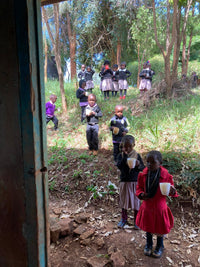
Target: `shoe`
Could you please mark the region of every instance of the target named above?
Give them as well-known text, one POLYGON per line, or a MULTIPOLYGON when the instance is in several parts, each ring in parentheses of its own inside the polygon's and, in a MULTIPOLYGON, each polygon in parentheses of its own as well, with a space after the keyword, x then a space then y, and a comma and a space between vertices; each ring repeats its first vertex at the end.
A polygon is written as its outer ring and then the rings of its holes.
POLYGON ((93 154, 93 151, 91 150, 89 150, 88 154, 91 155, 93 154))
POLYGON ((163 250, 165 248, 161 247, 155 247, 157 248, 153 251, 152 256, 156 258, 160 258, 162 256, 163 250))
POLYGON ((126 225, 127 221, 128 220, 121 219, 121 221, 119 222, 117 226, 120 228, 122 228, 126 225))
POLYGON ((144 251, 144 255, 149 256, 151 256, 152 252, 152 246, 145 245, 144 251))
POLYGON ((125 94, 122 98, 123 99, 127 98, 126 97, 125 94))
POLYGON ((135 223, 134 228, 136 230, 140 230, 140 229, 135 223))
POLYGON ((96 150, 94 150, 93 153, 94 156, 97 156, 98 155, 98 151, 96 150))
POLYGON ((120 99, 123 99, 122 95, 121 97, 120 95, 120 99))

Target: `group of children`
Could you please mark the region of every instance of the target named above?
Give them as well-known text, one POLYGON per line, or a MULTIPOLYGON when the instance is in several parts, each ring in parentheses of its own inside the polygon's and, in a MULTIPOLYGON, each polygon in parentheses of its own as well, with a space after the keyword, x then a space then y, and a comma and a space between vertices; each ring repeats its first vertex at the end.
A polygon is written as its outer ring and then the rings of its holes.
MULTIPOLYGON (((99 76, 101 77, 100 88, 100 89, 104 95, 104 100, 109 99, 110 93, 111 92, 112 92, 112 96, 117 96, 117 93, 119 90, 120 94, 120 99, 125 99, 128 87, 128 83, 127 80, 131 75, 130 70, 129 72, 126 68, 126 63, 122 62, 120 66, 120 69, 118 69, 118 65, 116 64, 113 65, 112 69, 111 69, 109 60, 105 60, 104 64, 101 69, 99 76)), ((80 80, 84 80, 86 81, 86 85, 85 90, 91 92, 94 87, 93 78, 94 72, 95 74, 94 69, 93 71, 89 65, 86 70, 86 68, 84 64, 81 66, 81 70, 78 74, 79 81, 80 80)))
MULTIPOLYGON (((123 105, 115 105, 115 115, 110 119, 110 130, 112 133, 114 163, 120 171, 120 179, 119 194, 121 213, 121 219, 117 227, 124 228, 128 221, 128 209, 134 210, 134 227, 136 230, 141 229, 146 232, 146 244, 144 250, 145 256, 152 256, 159 259, 162 255, 164 247, 163 242, 163 236, 169 232, 173 226, 173 216, 166 202, 166 196, 161 193, 159 183, 170 183, 170 196, 177 197, 177 193, 174 187, 173 178, 162 165, 162 154, 158 151, 152 151, 147 154, 147 167, 145 167, 142 159, 139 153, 134 149, 135 145, 135 140, 133 136, 128 134, 129 130, 129 123, 127 119, 123 114, 123 105), (157 241, 155 249, 153 251, 153 234, 157 235, 157 241), (134 164, 130 165, 128 159, 134 159, 134 164)), ((102 113, 100 108, 96 102, 96 96, 91 92, 88 96, 87 80, 80 78, 79 87, 76 93, 81 109, 81 121, 87 119, 86 136, 90 154, 97 156, 99 147, 98 133, 99 129, 98 123, 102 113)), ((51 120, 54 122, 56 130, 58 121, 54 114, 55 104, 57 97, 51 94, 50 101, 46 104, 47 116, 47 123, 51 120)), ((113 73, 110 69, 107 61, 100 74, 105 78, 102 81, 102 88, 111 88, 111 82, 113 73)), ((153 76, 150 65, 143 74, 144 80, 153 76)), ((126 73, 125 65, 120 68, 126 73)), ((123 80, 124 88, 128 84, 123 80)), ((117 77, 126 77, 121 74, 117 77)), ((147 90, 148 84, 144 86, 147 90)), ((126 95, 126 89, 124 89, 126 95)))

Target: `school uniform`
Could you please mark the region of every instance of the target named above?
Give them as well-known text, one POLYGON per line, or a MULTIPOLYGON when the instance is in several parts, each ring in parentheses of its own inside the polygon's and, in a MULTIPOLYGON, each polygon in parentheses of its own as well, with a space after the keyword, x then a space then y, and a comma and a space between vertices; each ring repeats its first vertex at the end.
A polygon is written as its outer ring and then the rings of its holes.
POLYGON ((57 130, 58 126, 58 120, 56 116, 55 117, 54 112, 56 107, 54 103, 51 102, 53 101, 48 101, 50 102, 47 102, 45 106, 46 106, 46 124, 48 124, 51 119, 54 124, 54 129, 57 130))
POLYGON ((98 149, 98 144, 99 142, 98 137, 99 125, 98 127, 99 118, 102 117, 102 113, 100 107, 96 104, 92 107, 89 105, 87 105, 84 111, 83 118, 85 119, 86 117, 87 121, 86 136, 89 148, 89 150, 93 150, 97 151, 98 149), (86 116, 87 109, 88 110, 95 112, 95 115, 90 116, 86 116))
POLYGON ((128 89, 128 85, 127 78, 129 78, 131 76, 131 72, 126 69, 120 69, 116 72, 116 76, 117 74, 118 76, 119 90, 126 90, 128 89))
POLYGON ((86 90, 82 88, 78 88, 76 92, 76 96, 79 100, 79 104, 81 108, 81 123, 84 119, 83 118, 84 111, 86 107, 88 104, 88 96, 85 95, 86 90))
POLYGON ((119 89, 118 76, 116 75, 116 71, 113 71, 113 75, 112 79, 113 83, 113 90, 111 90, 116 92, 120 90, 119 89))
MULTIPOLYGON (((166 196, 162 195, 160 188, 158 183, 158 186, 156 192, 154 196, 146 200, 143 200, 142 204, 136 218, 136 223, 138 227, 147 232, 153 234, 163 235, 169 233, 172 227, 173 227, 174 219, 170 209, 167 205, 166 200, 166 196)), ((136 192, 137 197, 140 197, 140 193, 145 193, 147 186, 146 181, 148 177, 148 168, 145 168, 142 173, 139 174, 138 178, 138 182, 136 192)), ((159 183, 164 182, 174 185, 173 178, 164 167, 160 167, 159 183)), ((177 193, 172 197, 178 197, 177 193)))
POLYGON ((120 151, 119 148, 123 135, 123 131, 124 132, 128 133, 129 127, 128 128, 129 124, 128 119, 124 116, 121 118, 120 118, 116 115, 115 115, 111 118, 110 123, 110 130, 112 131, 113 149, 113 154, 115 163, 117 161, 117 157, 120 151), (115 127, 119 128, 119 133, 115 135, 112 130, 111 127, 115 127))
POLYGON ((120 185, 119 189, 120 203, 120 207, 123 209, 128 210, 130 207, 133 211, 134 210, 138 211, 140 207, 140 201, 137 197, 136 194, 136 187, 139 173, 145 168, 144 164, 140 155, 134 150, 132 150, 128 155, 123 152, 118 155, 117 162, 117 166, 120 170, 120 185), (139 165, 132 169, 130 169, 127 163, 127 158, 135 158, 140 161, 139 165))
POLYGON ((113 91, 113 82, 112 80, 113 72, 110 68, 106 70, 104 69, 106 68, 102 68, 102 69, 100 73, 100 74, 102 78, 102 91, 113 91))
POLYGON ((86 70, 82 71, 82 69, 78 74, 78 78, 81 80, 85 80, 85 76, 86 70))
POLYGON ((90 71, 86 71, 85 74, 86 85, 85 89, 90 91, 92 92, 93 87, 94 89, 93 76, 95 72, 96 71, 92 70, 90 71))
POLYGON ((145 89, 150 90, 152 85, 152 78, 155 73, 154 71, 148 68, 147 69, 143 69, 140 73, 139 76, 143 79, 140 82, 140 83, 139 87, 140 91, 144 91, 145 89))

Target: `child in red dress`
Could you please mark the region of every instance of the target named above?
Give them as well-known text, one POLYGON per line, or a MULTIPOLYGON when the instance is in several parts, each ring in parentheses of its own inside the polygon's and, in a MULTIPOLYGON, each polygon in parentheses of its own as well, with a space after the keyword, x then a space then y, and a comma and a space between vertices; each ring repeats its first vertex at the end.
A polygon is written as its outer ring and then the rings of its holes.
POLYGON ((138 227, 146 232, 147 241, 146 245, 144 249, 144 254, 147 256, 152 256, 157 258, 161 257, 164 248, 163 241, 163 235, 169 233, 173 225, 174 220, 171 211, 167 205, 166 200, 166 196, 162 195, 160 190, 159 183, 171 183, 169 195, 174 197, 178 196, 174 187, 173 179, 172 177, 165 168, 161 166, 162 162, 162 154, 158 151, 152 151, 147 154, 147 168, 144 169, 143 172, 139 174, 138 178, 138 182, 136 191, 136 195, 139 199, 143 200, 142 204, 136 218, 136 223, 138 227), (152 253, 153 241, 152 235, 157 234, 157 244, 155 249, 152 253))

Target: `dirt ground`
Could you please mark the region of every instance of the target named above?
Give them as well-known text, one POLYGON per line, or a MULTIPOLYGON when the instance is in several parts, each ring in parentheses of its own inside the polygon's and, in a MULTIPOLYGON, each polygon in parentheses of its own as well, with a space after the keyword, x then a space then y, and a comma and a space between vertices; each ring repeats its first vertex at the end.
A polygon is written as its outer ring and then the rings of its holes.
MULTIPOLYGON (((129 210, 129 226, 125 229, 118 229, 117 224, 120 219, 120 210, 118 205, 119 197, 117 188, 119 184, 119 171, 113 163, 112 150, 100 150, 98 157, 88 156, 86 150, 76 150, 66 149, 65 154, 66 158, 65 162, 56 161, 51 163, 49 169, 49 186, 50 190, 49 197, 49 209, 50 217, 65 218, 70 218, 73 222, 73 230, 82 224, 87 230, 91 230, 93 234, 85 239, 81 239, 74 231, 66 237, 60 239, 55 243, 51 243, 50 250, 51 267, 63 267, 68 266, 72 267, 99 266, 145 266, 175 266, 192 267, 200 266, 200 217, 199 209, 193 207, 192 201, 184 202, 184 195, 182 198, 179 191, 180 198, 173 200, 168 200, 168 204, 171 209, 174 216, 174 227, 164 240, 165 249, 162 258, 158 259, 151 257, 144 256, 143 251, 145 243, 145 232, 133 229, 133 214, 129 210), (77 220, 82 217, 85 221, 77 220)), ((49 159, 53 154, 49 153, 49 159)))

